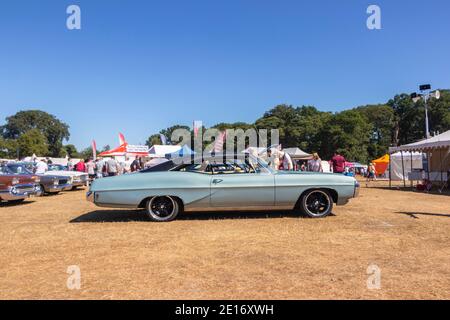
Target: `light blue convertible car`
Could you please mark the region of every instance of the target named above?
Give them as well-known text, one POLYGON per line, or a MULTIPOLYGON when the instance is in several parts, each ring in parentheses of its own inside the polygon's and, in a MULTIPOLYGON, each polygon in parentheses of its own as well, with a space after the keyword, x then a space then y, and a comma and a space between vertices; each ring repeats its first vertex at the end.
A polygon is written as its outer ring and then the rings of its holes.
POLYGON ((154 221, 172 221, 181 211, 201 211, 256 210, 260 211, 275 210, 297 210, 312 218, 324 217, 330 214, 334 204, 343 205, 359 194, 359 183, 353 178, 338 174, 322 173, 273 171, 262 159, 247 155, 224 155, 220 154, 201 158, 175 159, 136 173, 99 179, 93 182, 87 195, 88 200, 102 207, 129 208, 145 208, 149 218, 154 221))

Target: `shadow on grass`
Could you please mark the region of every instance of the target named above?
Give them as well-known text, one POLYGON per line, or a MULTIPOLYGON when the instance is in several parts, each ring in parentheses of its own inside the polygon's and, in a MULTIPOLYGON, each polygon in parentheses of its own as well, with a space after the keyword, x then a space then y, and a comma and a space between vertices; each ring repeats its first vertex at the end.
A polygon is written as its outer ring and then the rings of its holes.
POLYGON ((415 219, 419 219, 420 218, 416 216, 418 215, 432 216, 443 217, 450 217, 450 214, 436 213, 432 213, 414 212, 397 212, 395 213, 407 215, 415 219))
POLYGON ((446 195, 450 196, 450 191, 449 189, 445 189, 441 192, 439 192, 439 190, 434 189, 428 192, 424 191, 417 191, 415 188, 399 186, 392 186, 391 188, 387 186, 369 186, 368 189, 372 189, 389 190, 395 191, 410 192, 427 194, 432 195, 446 195))
POLYGON ((21 202, 0 202, 0 207, 8 207, 23 206, 31 204, 35 202, 34 200, 25 200, 21 202))
MULTIPOLYGON (((175 220, 209 220, 232 219, 265 219, 291 217, 302 218, 303 216, 293 211, 272 211, 262 212, 233 211, 229 212, 189 212, 180 214, 175 220)), ((97 223, 112 222, 148 222, 150 221, 144 210, 96 210, 82 215, 70 221, 70 223, 85 223, 87 222, 92 223, 99 222, 97 223)), ((335 216, 332 213, 329 217, 335 216)))

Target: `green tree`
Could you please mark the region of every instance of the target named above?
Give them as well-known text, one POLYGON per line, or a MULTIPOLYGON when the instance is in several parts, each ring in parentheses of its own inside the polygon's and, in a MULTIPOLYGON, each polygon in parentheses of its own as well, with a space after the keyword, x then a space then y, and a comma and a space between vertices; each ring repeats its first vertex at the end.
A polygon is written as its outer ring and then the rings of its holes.
POLYGON ((368 147, 368 153, 369 159, 375 159, 387 153, 392 143, 393 130, 395 117, 393 109, 387 105, 369 105, 363 106, 354 109, 364 117, 371 126, 370 133, 370 139, 368 147))
POLYGON ((38 129, 32 129, 28 131, 20 135, 20 136, 17 140, 17 146, 19 151, 19 155, 21 158, 26 156, 30 156, 34 154, 38 156, 42 156, 48 154, 48 146, 46 138, 38 129))
POLYGON ((17 139, 22 135, 28 131, 35 129, 39 130, 46 138, 48 146, 48 155, 56 157, 60 156, 63 149, 63 141, 69 139, 70 135, 69 130, 69 126, 59 120, 54 116, 43 111, 37 110, 30 110, 26 111, 21 111, 12 116, 6 118, 6 124, 0 128, 0 131, 5 139, 17 139))
POLYGON ((0 158, 16 158, 18 149, 17 146, 17 142, 16 140, 8 139, 4 139, 4 138, 0 136, 0 158))
POLYGON ((79 154, 77 148, 72 144, 67 144, 69 145, 64 145, 63 148, 65 155, 66 155, 70 158, 78 158, 79 156, 79 154))
POLYGON ((328 123, 324 126, 323 133, 323 138, 321 151, 323 159, 327 159, 331 158, 334 152, 340 152, 349 161, 358 161, 366 164, 369 158, 368 151, 368 147, 370 139, 370 132, 371 126, 361 114, 354 110, 348 110, 336 114, 331 117, 328 123))

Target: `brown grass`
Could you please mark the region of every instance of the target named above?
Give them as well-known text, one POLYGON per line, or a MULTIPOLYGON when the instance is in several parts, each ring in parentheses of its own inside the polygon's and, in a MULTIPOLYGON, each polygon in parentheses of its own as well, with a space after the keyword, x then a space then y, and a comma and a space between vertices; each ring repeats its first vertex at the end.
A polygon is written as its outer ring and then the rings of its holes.
POLYGON ((372 299, 376 298, 387 299, 450 299, 450 196, 373 188, 384 182, 374 182, 370 188, 363 188, 359 197, 346 206, 334 208, 335 215, 324 219, 303 219, 289 213, 196 213, 184 215, 172 223, 147 223, 141 211, 100 209, 85 201, 83 191, 72 192, 31 200, 22 205, 0 206, 0 299, 198 299, 372 299), (81 268, 82 284, 81 290, 69 290, 66 286, 68 265, 77 265, 81 268), (381 290, 367 290, 367 266, 374 263, 381 268, 381 290))

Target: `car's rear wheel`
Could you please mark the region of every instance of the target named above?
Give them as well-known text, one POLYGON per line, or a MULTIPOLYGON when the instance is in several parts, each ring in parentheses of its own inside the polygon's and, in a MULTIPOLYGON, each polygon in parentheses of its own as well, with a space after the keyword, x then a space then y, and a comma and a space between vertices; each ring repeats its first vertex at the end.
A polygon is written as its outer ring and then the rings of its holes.
POLYGON ((159 196, 151 198, 148 202, 146 207, 148 216, 152 221, 161 222, 166 222, 174 220, 178 214, 180 209, 179 203, 173 198, 169 196, 159 196))
POLYGON ((329 192, 325 190, 318 189, 316 190, 311 190, 305 193, 302 197, 300 203, 301 208, 303 213, 307 216, 311 218, 320 218, 328 216, 332 212, 333 206, 333 200, 329 192))

